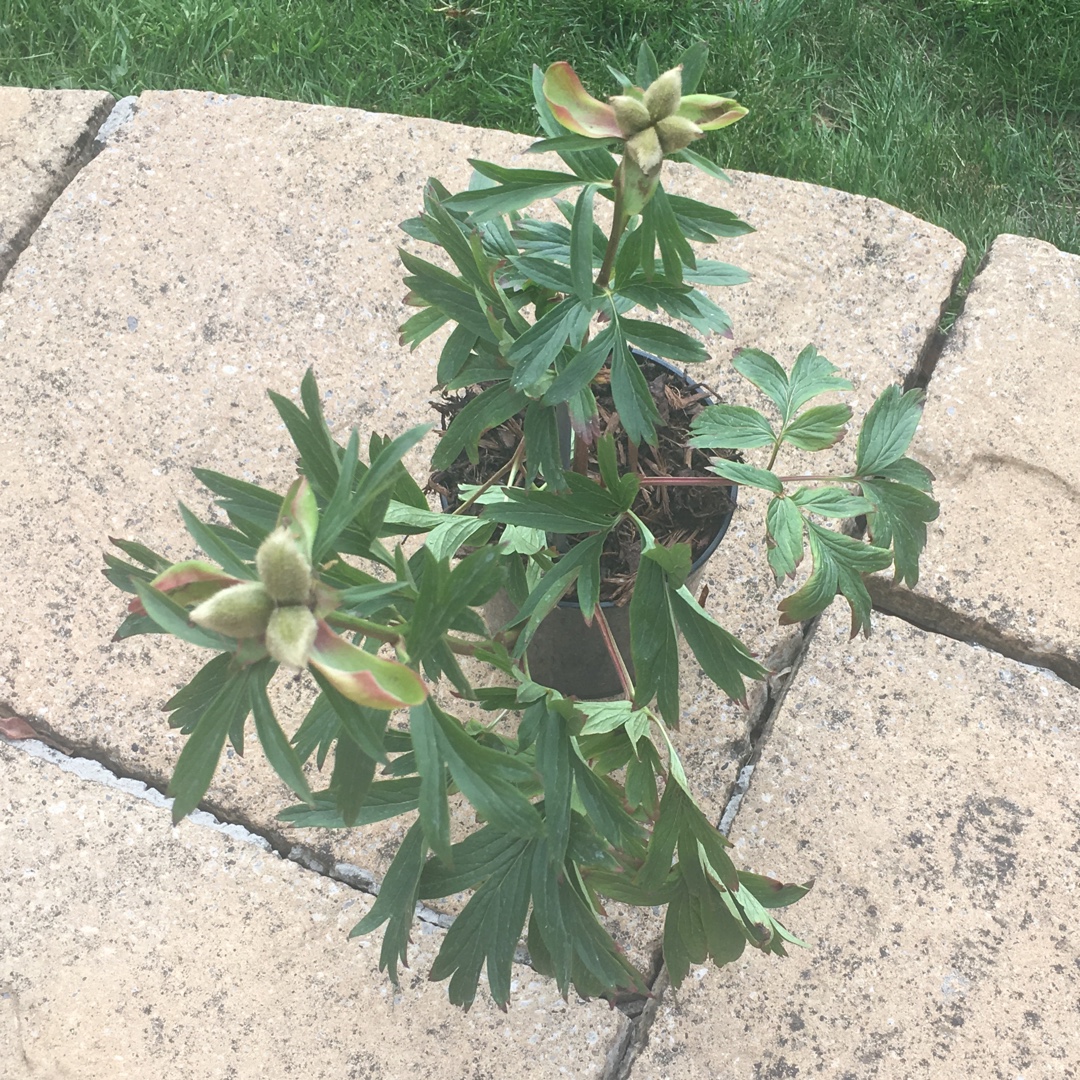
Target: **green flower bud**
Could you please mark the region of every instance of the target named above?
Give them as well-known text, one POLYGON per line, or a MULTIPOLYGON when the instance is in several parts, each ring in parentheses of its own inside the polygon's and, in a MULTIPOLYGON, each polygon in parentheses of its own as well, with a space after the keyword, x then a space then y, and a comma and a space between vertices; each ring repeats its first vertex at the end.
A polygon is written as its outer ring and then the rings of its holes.
POLYGON ((693 122, 683 117, 677 116, 670 116, 657 122, 655 126, 661 147, 665 154, 674 153, 686 147, 697 138, 703 136, 704 132, 693 122))
POLYGON ((264 633, 274 607, 273 600, 260 582, 243 582, 220 591, 194 608, 190 616, 192 622, 205 629, 239 639, 260 637, 264 633))
POLYGON ((286 528, 278 528, 268 535, 258 550, 256 556, 256 564, 261 581, 272 599, 281 604, 304 604, 308 602, 312 587, 311 565, 286 528))
POLYGON ((660 75, 644 93, 644 102, 653 123, 674 114, 679 107, 682 96, 682 65, 660 75))
POLYGON ((610 99, 617 123, 624 136, 629 137, 646 128, 652 123, 648 110, 640 100, 627 96, 615 96, 610 99))
POLYGON ((663 159, 663 153, 655 127, 649 127, 638 133, 627 140, 625 146, 626 154, 630 156, 644 174, 650 174, 659 169, 663 159))
POLYGON ((310 652, 315 640, 318 626, 315 616, 307 607, 300 605, 276 608, 271 615, 266 629, 265 642, 268 653, 279 662, 293 668, 303 668, 307 665, 310 652))

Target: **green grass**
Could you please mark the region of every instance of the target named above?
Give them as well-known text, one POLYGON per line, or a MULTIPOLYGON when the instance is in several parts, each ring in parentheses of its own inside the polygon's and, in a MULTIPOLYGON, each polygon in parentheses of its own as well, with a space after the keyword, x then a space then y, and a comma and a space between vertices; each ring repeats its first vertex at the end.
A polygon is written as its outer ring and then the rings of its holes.
POLYGON ((705 145, 722 164, 818 183, 882 199, 952 231, 968 245, 967 282, 995 234, 1006 231, 1035 236, 1080 254, 1080 0, 696 0, 317 0, 166 0, 0 0, 0 84, 107 89, 118 97, 148 89, 188 87, 348 106, 535 132, 528 77, 531 64, 569 58, 597 97, 615 88, 603 61, 631 70, 638 45, 646 36, 662 63, 700 36, 713 50, 703 89, 735 93, 752 114, 705 145))

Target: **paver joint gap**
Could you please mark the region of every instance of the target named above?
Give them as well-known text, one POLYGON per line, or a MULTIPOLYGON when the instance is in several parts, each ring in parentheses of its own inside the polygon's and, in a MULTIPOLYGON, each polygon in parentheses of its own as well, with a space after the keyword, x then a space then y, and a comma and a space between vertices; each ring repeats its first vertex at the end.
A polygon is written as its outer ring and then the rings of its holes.
POLYGON ((68 155, 55 175, 47 190, 41 194, 22 226, 12 236, 3 238, 5 242, 0 248, 0 289, 52 207, 85 166, 97 156, 104 144, 98 142, 99 135, 114 111, 114 106, 106 98, 94 110, 85 128, 72 146, 68 155))

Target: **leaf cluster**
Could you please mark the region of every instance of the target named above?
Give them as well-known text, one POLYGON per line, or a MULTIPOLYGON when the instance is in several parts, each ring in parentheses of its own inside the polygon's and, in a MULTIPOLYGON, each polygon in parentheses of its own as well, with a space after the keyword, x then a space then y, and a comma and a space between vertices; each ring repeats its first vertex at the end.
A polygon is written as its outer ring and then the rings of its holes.
POLYGON ((939 507, 930 494, 933 477, 926 468, 906 455, 921 416, 924 392, 889 386, 870 407, 859 430, 854 473, 806 478, 827 485, 788 487, 804 478, 779 476, 773 469, 781 447, 787 445, 803 451, 826 451, 844 438, 853 411, 845 404, 806 405, 817 397, 853 388, 812 345, 798 356, 790 375, 771 355, 745 348, 732 361, 737 371, 767 397, 776 411, 776 420, 749 406, 711 405, 694 420, 691 444, 704 449, 768 449, 769 457, 765 467, 716 458, 711 470, 731 482, 765 490, 771 495, 766 514, 768 561, 778 581, 795 575, 808 545, 813 569, 800 589, 780 603, 781 624, 802 622, 819 614, 841 593, 852 611, 852 635, 869 631, 871 602, 863 577, 893 566, 895 579, 914 586, 919 576, 918 560, 927 540, 926 524, 937 518, 939 507), (819 518, 866 522, 869 543, 818 522, 819 518))

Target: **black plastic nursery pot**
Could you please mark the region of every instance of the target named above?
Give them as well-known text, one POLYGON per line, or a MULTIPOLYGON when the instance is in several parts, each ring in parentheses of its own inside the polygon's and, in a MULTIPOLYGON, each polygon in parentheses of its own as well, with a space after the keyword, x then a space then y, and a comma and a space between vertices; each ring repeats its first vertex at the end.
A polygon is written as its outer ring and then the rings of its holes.
MULTIPOLYGON (((536 632, 527 650, 530 675, 538 683, 552 687, 565 695, 585 699, 622 695, 622 684, 597 622, 586 624, 577 601, 563 600, 545 619, 536 632)), ((606 602, 600 606, 628 670, 632 673, 629 606, 606 602)), ((686 584, 693 591, 707 562, 724 538, 736 507, 737 487, 731 486, 726 514, 718 520, 711 541, 693 562, 686 584)), ((516 607, 504 591, 495 596, 484 608, 485 618, 493 631, 506 626, 516 615, 516 607)), ((662 359, 636 349, 633 354, 673 373, 692 393, 700 390, 700 384, 662 359)), ((712 404, 712 398, 704 398, 704 404, 712 404)))

